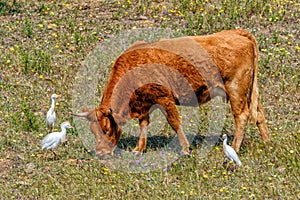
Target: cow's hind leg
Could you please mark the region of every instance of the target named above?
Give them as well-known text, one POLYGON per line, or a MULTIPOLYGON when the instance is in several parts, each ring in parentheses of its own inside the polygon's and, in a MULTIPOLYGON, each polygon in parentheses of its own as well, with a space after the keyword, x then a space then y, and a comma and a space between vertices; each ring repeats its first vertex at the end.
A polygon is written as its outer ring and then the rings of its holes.
POLYGON ((232 146, 237 152, 239 151, 244 137, 244 130, 247 124, 249 116, 249 110, 248 108, 246 95, 242 96, 238 95, 234 96, 230 96, 230 101, 231 107, 233 114, 235 120, 236 128, 233 141, 232 146))
POLYGON ((139 140, 137 145, 133 150, 133 152, 143 152, 141 151, 145 150, 147 141, 147 128, 149 124, 149 115, 146 115, 146 116, 139 120, 140 128, 140 135, 139 140))
MULTIPOLYGON (((247 124, 249 116, 249 111, 246 99, 242 98, 239 99, 239 101, 235 98, 231 98, 230 100, 233 114, 235 119, 236 127, 234 138, 234 140, 232 144, 233 148, 238 152, 239 150, 244 137, 244 130, 247 124)), ((266 122, 263 111, 263 108, 260 102, 258 102, 258 109, 257 107, 258 112, 257 121, 257 125, 264 141, 269 142, 270 140, 269 132, 267 127, 266 122)))
POLYGON ((269 142, 270 140, 269 132, 267 126, 262 105, 259 101, 258 103, 258 108, 257 125, 258 127, 262 137, 265 142, 269 142))
POLYGON ((237 152, 239 151, 244 137, 244 130, 247 124, 248 119, 249 115, 249 112, 245 111, 239 114, 234 117, 235 118, 236 128, 234 136, 234 140, 232 144, 232 146, 235 150, 237 152))

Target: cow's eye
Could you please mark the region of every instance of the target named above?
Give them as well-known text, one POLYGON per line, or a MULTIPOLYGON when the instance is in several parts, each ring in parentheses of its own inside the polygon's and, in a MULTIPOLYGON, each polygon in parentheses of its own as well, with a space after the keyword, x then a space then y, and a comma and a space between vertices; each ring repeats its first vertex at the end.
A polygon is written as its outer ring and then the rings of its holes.
POLYGON ((109 129, 105 129, 103 130, 104 134, 107 134, 109 131, 109 129))

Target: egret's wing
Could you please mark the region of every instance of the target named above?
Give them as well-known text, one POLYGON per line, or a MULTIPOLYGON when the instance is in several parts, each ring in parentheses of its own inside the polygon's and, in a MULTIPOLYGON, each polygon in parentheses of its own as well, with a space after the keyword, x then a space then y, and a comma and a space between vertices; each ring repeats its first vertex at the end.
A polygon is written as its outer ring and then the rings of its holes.
MULTIPOLYGON (((237 154, 234 149, 230 146, 227 146, 227 151, 226 152, 228 153, 228 157, 232 160, 233 160, 239 165, 241 165, 241 162, 237 154)), ((226 155, 227 157, 227 154, 226 155)))
POLYGON ((58 140, 54 141, 49 147, 48 145, 47 151, 49 149, 53 149, 57 148, 58 144, 59 146, 60 140, 59 138, 58 140))
POLYGON ((45 138, 44 138, 41 143, 42 147, 42 149, 46 148, 53 144, 55 141, 53 138, 49 137, 45 138))
POLYGON ((50 122, 49 118, 47 116, 46 121, 46 125, 49 126, 50 126, 51 123, 50 122))
POLYGON ((53 128, 56 120, 56 113, 57 112, 53 111, 52 116, 52 124, 53 128))
POLYGON ((51 114, 51 109, 47 112, 46 119, 46 125, 49 126, 51 125, 51 117, 52 119, 51 114))
POLYGON ((236 160, 237 165, 240 166, 242 165, 241 161, 239 160, 240 159, 236 160))
POLYGON ((50 134, 46 135, 42 140, 41 142, 42 144, 47 142, 49 139, 53 137, 51 132, 50 134))
POLYGON ((235 161, 237 165, 241 166, 242 164, 238 156, 233 160, 235 161))
POLYGON ((51 115, 53 110, 51 107, 47 112, 46 117, 47 119, 50 118, 51 115))
POLYGON ((57 136, 58 132, 55 132, 51 133, 46 136, 45 137, 41 142, 42 148, 42 149, 46 148, 49 149, 48 147, 52 146, 56 141, 60 141, 60 140, 57 136))
POLYGON ((42 149, 45 149, 46 147, 47 150, 52 148, 52 147, 55 143, 57 141, 51 140, 53 141, 50 141, 42 145, 42 149))
POLYGON ((55 110, 50 108, 48 112, 47 111, 46 120, 46 125, 49 126, 54 126, 55 121, 56 119, 56 115, 55 110))

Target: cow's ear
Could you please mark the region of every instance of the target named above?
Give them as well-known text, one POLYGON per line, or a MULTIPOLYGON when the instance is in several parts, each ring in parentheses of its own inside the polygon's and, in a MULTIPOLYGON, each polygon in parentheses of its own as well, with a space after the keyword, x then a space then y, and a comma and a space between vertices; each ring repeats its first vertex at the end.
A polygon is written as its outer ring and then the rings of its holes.
POLYGON ((78 113, 72 113, 73 116, 82 117, 84 117, 90 121, 92 121, 96 120, 96 111, 97 110, 93 109, 82 108, 82 111, 84 112, 78 113))

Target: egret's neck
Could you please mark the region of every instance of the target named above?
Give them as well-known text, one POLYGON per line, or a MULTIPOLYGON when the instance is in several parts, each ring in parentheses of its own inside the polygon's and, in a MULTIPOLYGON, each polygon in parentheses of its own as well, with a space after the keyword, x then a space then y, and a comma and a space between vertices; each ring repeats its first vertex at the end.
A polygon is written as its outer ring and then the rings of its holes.
POLYGON ((223 141, 223 145, 227 145, 227 136, 223 141))
POLYGON ((65 135, 66 133, 66 128, 63 126, 61 126, 61 131, 62 135, 65 135))
POLYGON ((55 107, 55 102, 54 98, 52 98, 51 109, 54 109, 55 107))

